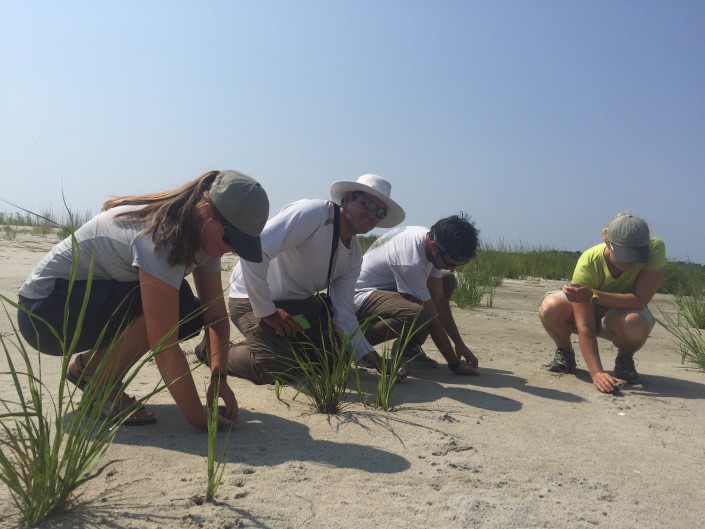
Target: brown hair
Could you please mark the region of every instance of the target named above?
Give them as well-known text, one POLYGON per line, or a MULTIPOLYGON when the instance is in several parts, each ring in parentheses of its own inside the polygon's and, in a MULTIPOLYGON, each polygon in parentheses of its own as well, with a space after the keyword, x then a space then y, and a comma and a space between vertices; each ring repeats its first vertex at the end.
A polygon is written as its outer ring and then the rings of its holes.
POLYGON ((208 192, 219 171, 210 171, 176 189, 152 194, 108 198, 103 205, 102 212, 123 205, 145 205, 141 209, 120 214, 116 217, 142 222, 148 225, 144 233, 151 236, 155 246, 155 254, 159 254, 164 249, 165 245, 170 244, 168 263, 171 267, 177 264, 189 264, 193 262, 195 254, 201 243, 198 218, 201 204, 209 201, 208 192))

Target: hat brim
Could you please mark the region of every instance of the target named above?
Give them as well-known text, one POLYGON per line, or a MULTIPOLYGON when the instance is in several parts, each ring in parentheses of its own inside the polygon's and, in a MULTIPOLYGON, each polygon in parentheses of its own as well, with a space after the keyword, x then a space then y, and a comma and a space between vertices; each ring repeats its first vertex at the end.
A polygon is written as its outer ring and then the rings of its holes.
POLYGON ((377 227, 385 228, 389 228, 399 225, 405 218, 405 211, 396 202, 386 195, 369 186, 357 182, 347 181, 339 181, 332 184, 330 191, 331 197, 335 203, 340 204, 347 192, 362 191, 382 201, 385 205, 387 209, 387 216, 378 223, 377 227))
POLYGON ((611 248, 616 260, 625 263, 646 263, 649 259, 649 246, 635 247, 630 247, 622 246, 612 243, 611 244, 611 248))
POLYGON ((252 236, 245 233, 240 230, 227 220, 225 220, 225 230, 233 249, 238 256, 243 259, 252 262, 259 263, 263 262, 261 240, 259 236, 252 236))

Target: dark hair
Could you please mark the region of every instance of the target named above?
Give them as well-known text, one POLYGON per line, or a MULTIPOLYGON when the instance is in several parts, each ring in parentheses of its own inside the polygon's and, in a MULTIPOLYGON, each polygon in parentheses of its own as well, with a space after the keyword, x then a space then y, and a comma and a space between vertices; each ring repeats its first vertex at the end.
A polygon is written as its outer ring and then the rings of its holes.
POLYGON ((439 220, 430 229, 431 238, 435 241, 441 252, 446 254, 457 261, 467 261, 475 256, 478 243, 478 238, 479 232, 471 221, 467 214, 462 212, 458 215, 453 215, 439 220))
POLYGON ((169 265, 192 263, 197 249, 200 248, 199 205, 204 202, 209 202, 208 192, 219 171, 210 171, 178 188, 164 192, 143 195, 109 198, 103 205, 103 211, 124 205, 145 205, 145 207, 135 211, 123 213, 116 216, 131 220, 146 222, 148 226, 145 231, 147 235, 151 234, 155 247, 155 254, 159 254, 164 249, 165 245, 170 244, 168 260, 169 265))

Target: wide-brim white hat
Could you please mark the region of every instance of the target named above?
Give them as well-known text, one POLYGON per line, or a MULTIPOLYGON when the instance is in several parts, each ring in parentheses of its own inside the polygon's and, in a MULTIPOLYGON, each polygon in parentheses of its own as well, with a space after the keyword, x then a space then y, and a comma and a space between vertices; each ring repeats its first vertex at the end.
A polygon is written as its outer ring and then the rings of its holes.
POLYGON ((331 197, 335 203, 340 204, 347 192, 362 191, 377 198, 383 202, 387 209, 387 216, 379 222, 378 227, 387 228, 393 227, 401 223, 405 218, 405 213, 402 207, 398 205, 395 201, 391 199, 391 184, 385 179, 377 175, 371 174, 364 174, 355 181, 339 181, 332 184, 330 191, 331 197))

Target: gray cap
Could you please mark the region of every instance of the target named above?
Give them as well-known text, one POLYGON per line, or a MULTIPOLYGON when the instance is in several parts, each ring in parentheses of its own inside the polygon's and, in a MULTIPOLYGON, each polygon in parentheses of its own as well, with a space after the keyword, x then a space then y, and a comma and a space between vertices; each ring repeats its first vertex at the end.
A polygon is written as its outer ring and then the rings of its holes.
POLYGON ((249 176, 239 172, 225 169, 217 174, 209 192, 209 197, 215 208, 225 221, 225 231, 235 252, 243 259, 254 262, 262 262, 262 254, 260 236, 268 218, 269 212, 269 202, 266 192, 258 182, 249 176))
POLYGON ((630 214, 618 214, 610 223, 607 228, 607 238, 611 246, 616 259, 621 262, 630 263, 644 263, 649 261, 649 251, 650 233, 648 225, 642 218, 634 216, 630 214))

